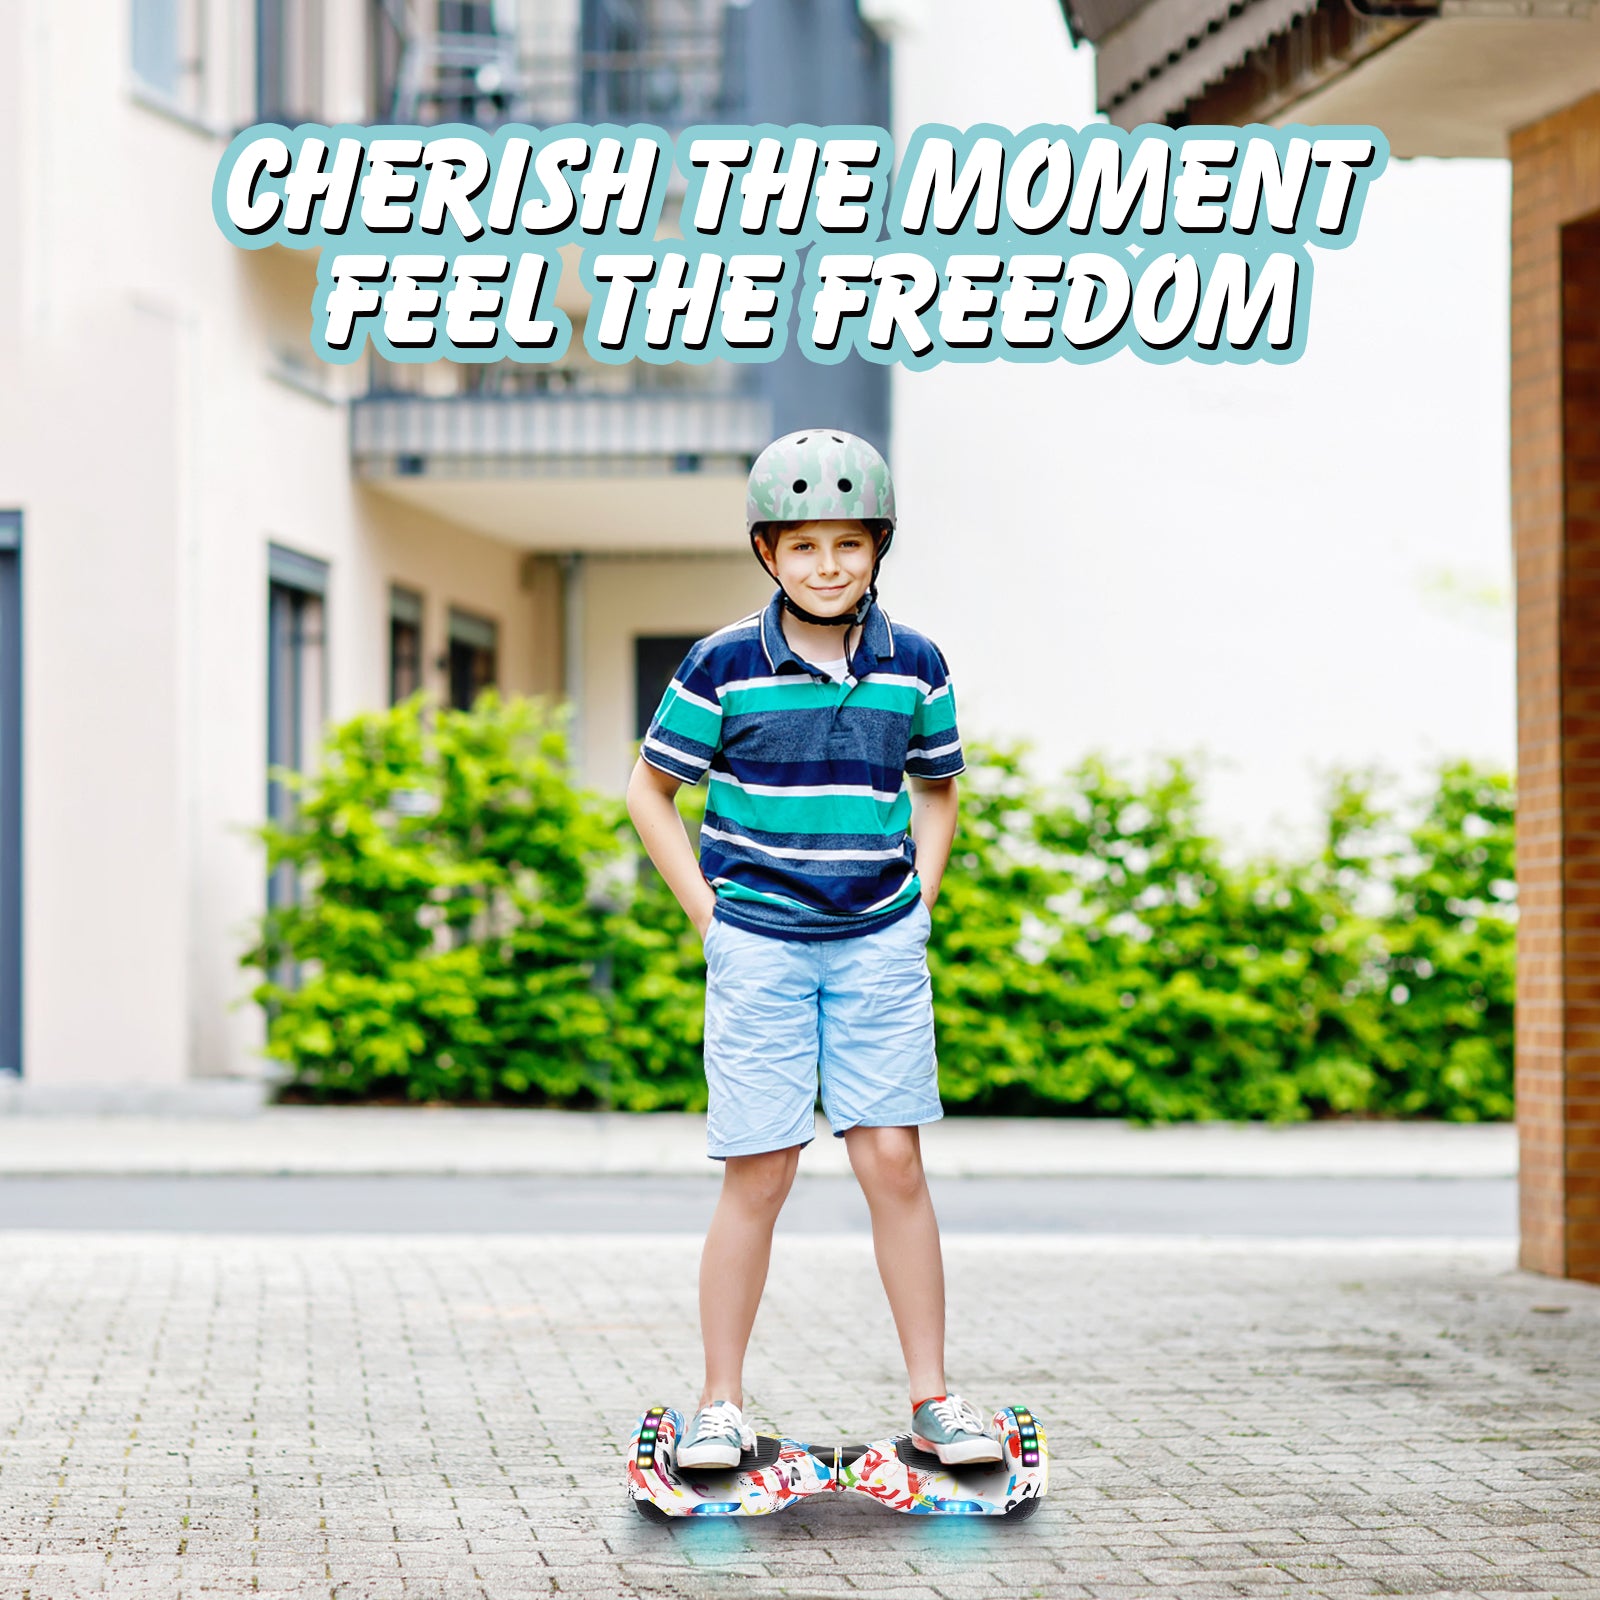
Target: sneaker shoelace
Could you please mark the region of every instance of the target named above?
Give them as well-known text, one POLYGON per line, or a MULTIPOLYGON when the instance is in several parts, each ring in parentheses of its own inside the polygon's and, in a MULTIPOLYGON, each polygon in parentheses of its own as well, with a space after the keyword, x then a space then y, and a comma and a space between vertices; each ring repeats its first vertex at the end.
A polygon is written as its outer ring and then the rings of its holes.
POLYGON ((744 1445, 746 1435, 750 1430, 744 1425, 740 1409, 731 1402, 718 1402, 703 1409, 699 1416, 699 1424, 694 1436, 701 1440, 712 1438, 736 1438, 744 1445))
POLYGON ((952 1432, 968 1432, 981 1435, 987 1433, 986 1422, 973 1405, 958 1396, 950 1396, 932 1403, 934 1415, 945 1428, 952 1432))

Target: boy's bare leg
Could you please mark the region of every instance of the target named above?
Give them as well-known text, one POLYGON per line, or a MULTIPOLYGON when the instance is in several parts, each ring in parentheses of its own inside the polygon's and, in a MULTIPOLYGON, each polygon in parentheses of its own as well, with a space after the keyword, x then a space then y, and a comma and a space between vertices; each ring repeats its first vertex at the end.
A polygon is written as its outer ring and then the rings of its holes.
POLYGON ((778 1151, 726 1158, 721 1194, 703 1246, 699 1284, 700 1316, 705 1358, 705 1385, 697 1405, 703 1407, 715 1400, 731 1400, 743 1408, 742 1365, 767 1275, 774 1224, 796 1175, 800 1146, 778 1151))
POLYGON ((944 1282, 939 1230, 921 1159, 917 1127, 857 1127, 844 1134, 851 1164, 870 1207, 877 1264, 891 1306, 906 1363, 913 1401, 944 1394, 944 1282))

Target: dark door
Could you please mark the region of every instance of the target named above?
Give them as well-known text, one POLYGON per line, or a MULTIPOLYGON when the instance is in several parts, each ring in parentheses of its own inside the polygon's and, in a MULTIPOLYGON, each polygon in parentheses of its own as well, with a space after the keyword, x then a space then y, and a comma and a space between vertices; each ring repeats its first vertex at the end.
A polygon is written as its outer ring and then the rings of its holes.
POLYGON ((21 514, 0 511, 0 1071, 20 1075, 22 1067, 22 669, 21 514))
POLYGON ((644 636, 635 638, 635 692, 636 698, 635 739, 643 739, 660 701, 678 668, 697 640, 695 635, 644 636))
POLYGON ((497 685, 498 627, 493 620, 452 609, 449 616, 448 667, 450 704, 455 710, 470 711, 480 693, 497 685))

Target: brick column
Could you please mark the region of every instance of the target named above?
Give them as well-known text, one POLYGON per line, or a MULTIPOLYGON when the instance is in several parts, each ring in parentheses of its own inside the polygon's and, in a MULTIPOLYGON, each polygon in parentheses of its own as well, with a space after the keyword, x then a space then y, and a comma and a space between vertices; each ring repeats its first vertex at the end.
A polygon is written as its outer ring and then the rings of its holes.
POLYGON ((1521 913, 1518 956, 1517 1091, 1521 1163, 1521 1260, 1529 1269, 1600 1282, 1600 96, 1593 96, 1512 136, 1512 502, 1517 584, 1519 757, 1518 861, 1521 913))

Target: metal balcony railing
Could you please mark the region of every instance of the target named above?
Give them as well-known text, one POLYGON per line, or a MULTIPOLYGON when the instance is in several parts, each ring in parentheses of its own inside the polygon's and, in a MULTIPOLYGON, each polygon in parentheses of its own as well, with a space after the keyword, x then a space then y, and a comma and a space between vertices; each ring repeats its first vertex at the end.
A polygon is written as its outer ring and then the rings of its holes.
POLYGON ((618 475, 684 472, 742 472, 771 437, 771 403, 756 394, 711 391, 703 393, 428 395, 374 393, 351 402, 351 453, 356 472, 365 477, 417 476, 618 475))
POLYGON ((536 48, 512 36, 491 34, 421 34, 403 41, 392 93, 394 121, 424 124, 461 121, 492 128, 511 121, 547 127, 567 122, 651 122, 675 132, 694 123, 721 121, 732 115, 738 94, 725 68, 724 31, 720 25, 660 33, 625 48, 583 49, 572 39, 536 48))

